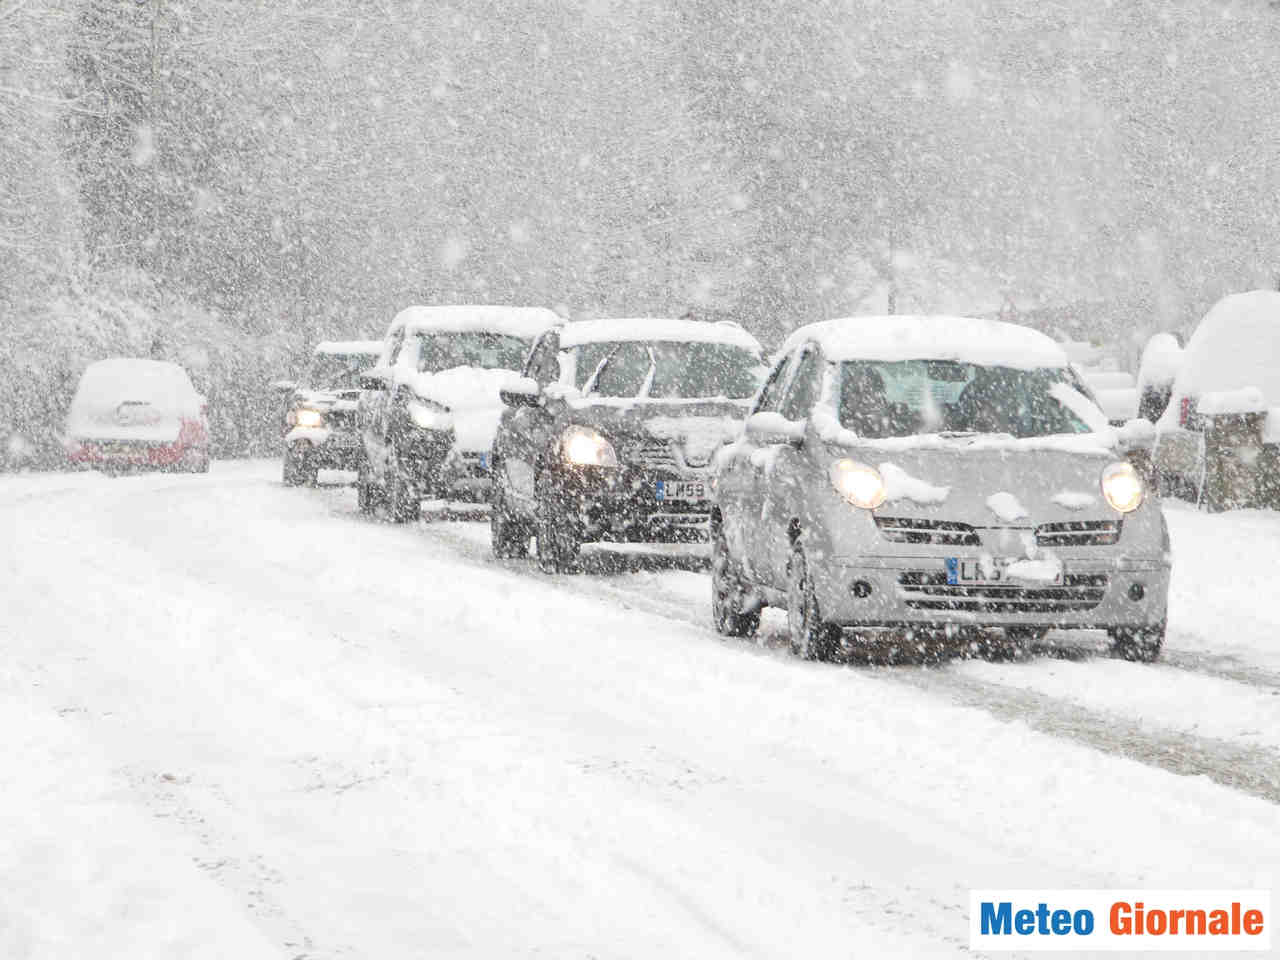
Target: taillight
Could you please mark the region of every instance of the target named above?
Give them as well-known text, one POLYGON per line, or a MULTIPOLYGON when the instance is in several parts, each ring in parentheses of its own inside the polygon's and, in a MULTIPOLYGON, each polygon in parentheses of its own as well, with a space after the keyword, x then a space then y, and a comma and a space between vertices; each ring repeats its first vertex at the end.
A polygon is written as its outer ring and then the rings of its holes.
POLYGON ((1195 398, 1187 396, 1180 397, 1179 420, 1179 426, 1189 430, 1195 407, 1195 398))

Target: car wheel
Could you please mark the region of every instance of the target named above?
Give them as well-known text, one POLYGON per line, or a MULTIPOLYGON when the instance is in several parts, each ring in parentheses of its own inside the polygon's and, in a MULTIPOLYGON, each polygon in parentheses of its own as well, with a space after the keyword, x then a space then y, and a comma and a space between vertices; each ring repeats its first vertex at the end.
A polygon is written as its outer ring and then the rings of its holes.
POLYGON ((1125 660, 1139 662, 1152 662, 1158 659, 1162 647, 1165 634, 1165 624, 1144 628, 1116 628, 1108 631, 1111 643, 1111 649, 1114 655, 1125 660))
POLYGON ((711 566, 713 622, 718 633, 724 636, 745 637, 753 635, 758 628, 760 621, 760 609, 744 611, 747 591, 739 565, 732 560, 721 522, 713 520, 711 532, 711 566))
POLYGON ((581 543, 576 525, 559 507, 553 491, 547 489, 548 484, 539 484, 536 527, 539 568, 548 573, 569 573, 578 571, 581 543))
POLYGON ((790 644, 792 653, 807 660, 831 660, 839 646, 840 631, 838 627, 823 620, 816 596, 812 578, 803 549, 800 545, 795 544, 788 567, 787 618, 790 644))
POLYGON ((512 515, 505 499, 504 487, 495 470, 491 496, 490 520, 492 548, 495 557, 505 559, 523 559, 529 556, 529 542, 534 532, 527 522, 512 515))
POLYGON ((402 462, 396 448, 392 446, 387 466, 386 485, 386 499, 389 516, 392 522, 401 524, 415 521, 421 517, 421 496, 416 481, 407 471, 407 467, 402 462))

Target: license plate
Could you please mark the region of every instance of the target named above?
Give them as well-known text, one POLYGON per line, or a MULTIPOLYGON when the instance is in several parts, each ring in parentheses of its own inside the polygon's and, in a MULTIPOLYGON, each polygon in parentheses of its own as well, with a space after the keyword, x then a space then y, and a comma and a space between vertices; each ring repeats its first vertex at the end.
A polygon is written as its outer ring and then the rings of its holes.
POLYGON ((707 499, 706 482, 701 480, 693 481, 683 481, 659 480, 656 484, 656 501, 661 502, 669 502, 678 501, 685 502, 702 501, 707 499))
MULTIPOLYGON (((991 558, 985 561, 969 558, 946 558, 947 585, 990 584, 1003 584, 1009 580, 1008 573, 1009 565, 1014 561, 1008 558, 991 558)), ((1053 582, 1061 584, 1062 580, 1061 566, 1053 582)))

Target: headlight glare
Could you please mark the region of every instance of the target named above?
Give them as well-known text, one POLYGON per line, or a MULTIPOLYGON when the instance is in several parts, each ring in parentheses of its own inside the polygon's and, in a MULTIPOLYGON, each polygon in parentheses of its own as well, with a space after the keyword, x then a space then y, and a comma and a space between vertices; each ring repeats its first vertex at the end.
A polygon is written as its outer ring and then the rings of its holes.
POLYGON ((325 419, 323 413, 317 410, 304 408, 296 411, 295 416, 295 422, 297 426, 307 428, 316 428, 324 426, 325 419))
POLYGON ((427 400, 413 400, 408 403, 407 408, 408 415, 415 426, 423 430, 444 431, 451 429, 453 425, 451 416, 448 409, 437 403, 427 400))
POLYGON ((831 481, 838 493, 851 504, 863 509, 873 510, 884 502, 886 495, 885 485, 879 472, 870 466, 848 459, 843 459, 834 463, 830 470, 831 481))
POLYGON ((618 467, 618 460, 612 444, 597 431, 591 428, 582 426, 570 426, 562 436, 562 450, 564 458, 568 463, 584 466, 618 467))
POLYGON ((1144 497, 1144 489, 1142 481, 1134 467, 1126 461, 1119 461, 1108 466, 1103 472, 1101 478, 1101 490, 1108 503, 1120 513, 1128 513, 1140 506, 1144 497))

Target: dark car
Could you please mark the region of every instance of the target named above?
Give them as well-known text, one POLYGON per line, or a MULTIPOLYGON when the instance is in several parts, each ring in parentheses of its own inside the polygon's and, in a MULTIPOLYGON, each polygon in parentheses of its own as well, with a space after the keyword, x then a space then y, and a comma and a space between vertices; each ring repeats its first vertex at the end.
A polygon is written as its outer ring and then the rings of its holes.
POLYGON ((283 480, 286 485, 315 484, 320 469, 356 470, 361 456, 356 417, 360 373, 376 364, 382 345, 380 341, 327 341, 316 345, 310 365, 300 383, 280 385, 291 390, 292 401, 285 417, 286 432, 284 440, 283 480))
POLYGON ((536 534, 540 564, 551 573, 576 570, 580 546, 586 542, 667 543, 706 541, 709 517, 711 461, 716 450, 737 435, 764 372, 760 344, 736 323, 683 320, 630 319, 574 322, 544 333, 532 349, 521 380, 501 392, 506 406, 494 441, 491 522, 493 548, 497 557, 525 557, 536 534))
POLYGON ((359 419, 363 452, 357 486, 360 509, 368 515, 384 504, 392 522, 409 522, 419 517, 422 499, 488 500, 489 452, 503 406, 498 389, 518 372, 536 336, 561 322, 559 316, 547 308, 495 305, 450 305, 446 306, 412 306, 400 311, 390 323, 377 365, 362 379, 359 419))

